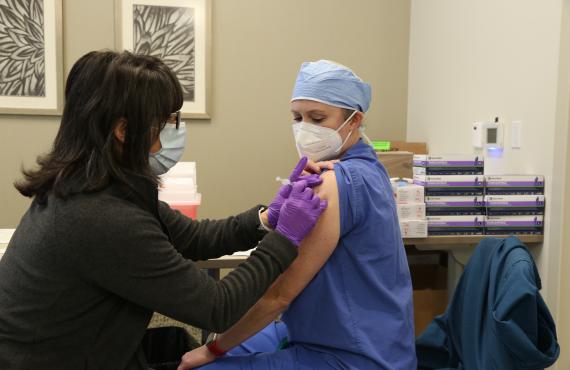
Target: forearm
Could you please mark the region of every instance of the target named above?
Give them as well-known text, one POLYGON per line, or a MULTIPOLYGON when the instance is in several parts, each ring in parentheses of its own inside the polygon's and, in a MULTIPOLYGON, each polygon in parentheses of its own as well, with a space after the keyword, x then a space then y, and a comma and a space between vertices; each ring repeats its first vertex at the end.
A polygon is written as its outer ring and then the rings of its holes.
POLYGON ((234 325, 229 329, 218 337, 218 343, 221 348, 227 351, 239 345, 263 329, 278 317, 287 307, 286 302, 279 299, 278 297, 265 295, 234 325))
POLYGON ((259 223, 258 206, 243 213, 220 220, 207 220, 194 221, 171 210, 167 205, 163 204, 160 211, 161 219, 166 227, 173 245, 184 257, 195 261, 215 258, 242 250, 247 250, 255 247, 257 243, 262 239, 266 232, 258 230, 259 223))
POLYGON ((209 289, 201 293, 202 300, 207 294, 212 298, 200 303, 201 308, 209 308, 211 323, 202 327, 219 333, 227 330, 239 320, 267 292, 271 285, 289 265, 297 255, 297 250, 290 241, 277 233, 273 232, 267 235, 248 259, 223 279, 218 285, 224 283, 224 289, 209 289), (272 262, 279 262, 276 266, 272 262), (282 245, 278 249, 278 244, 282 245))

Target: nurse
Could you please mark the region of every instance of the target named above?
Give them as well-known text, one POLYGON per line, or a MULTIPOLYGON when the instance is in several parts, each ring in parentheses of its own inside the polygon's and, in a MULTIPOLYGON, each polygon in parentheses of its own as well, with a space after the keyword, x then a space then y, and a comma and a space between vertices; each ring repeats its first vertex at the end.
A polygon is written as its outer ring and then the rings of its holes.
POLYGON ((292 128, 298 152, 316 161, 340 159, 333 169, 322 174, 323 183, 315 190, 329 205, 313 230, 302 243, 299 257, 237 324, 205 345, 185 355, 178 370, 188 369, 216 361, 200 368, 205 370, 248 369, 374 369, 407 370, 416 369, 411 280, 388 175, 371 147, 362 140, 363 118, 370 105, 371 87, 349 69, 332 62, 322 60, 303 64, 297 77, 291 102, 293 120, 292 128), (283 321, 276 324, 272 321, 281 313, 283 321))
POLYGON ((248 310, 297 256, 299 243, 313 227, 326 205, 309 188, 321 182, 314 176, 300 176, 307 159, 301 161, 289 179, 294 184, 282 187, 267 211, 259 206, 227 219, 192 221, 157 200, 158 175, 164 173, 181 158, 186 130, 179 113, 183 101, 181 87, 173 72, 155 57, 105 51, 88 53, 75 63, 68 76, 65 92, 65 107, 56 139, 50 151, 38 159, 38 167, 24 171, 24 178, 15 185, 22 195, 32 198, 31 205, 21 220, 0 263, 0 369, 148 369, 141 343, 152 314, 156 311, 177 320, 212 331, 225 331, 248 310), (250 249, 257 245, 257 249, 243 264, 221 281, 216 281, 200 270, 194 262, 250 249))

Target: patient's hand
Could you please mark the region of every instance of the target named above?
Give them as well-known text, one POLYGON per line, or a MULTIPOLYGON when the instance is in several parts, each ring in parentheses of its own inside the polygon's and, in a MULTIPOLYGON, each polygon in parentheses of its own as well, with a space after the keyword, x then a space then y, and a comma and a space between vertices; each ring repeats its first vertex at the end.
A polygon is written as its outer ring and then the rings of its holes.
POLYGON ((327 169, 328 170, 333 170, 334 168, 334 164, 339 162, 339 160, 335 160, 325 161, 315 162, 309 159, 302 174, 304 175, 315 174, 320 174, 323 170, 327 169))
POLYGON ((205 345, 204 345, 186 353, 182 358, 182 360, 177 370, 187 370, 196 368, 207 364, 214 361, 216 358, 208 349, 205 345))

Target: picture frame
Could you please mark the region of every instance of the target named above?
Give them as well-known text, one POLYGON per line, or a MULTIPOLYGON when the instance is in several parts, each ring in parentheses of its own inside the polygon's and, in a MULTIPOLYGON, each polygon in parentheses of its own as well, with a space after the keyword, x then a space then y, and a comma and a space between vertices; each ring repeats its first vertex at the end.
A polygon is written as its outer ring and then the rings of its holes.
POLYGON ((15 0, 0 0, 0 26, 0 114, 43 115, 61 115, 63 108, 63 90, 62 11, 62 0, 28 0, 23 2, 15 0))
POLYGON ((182 86, 184 95, 184 102, 181 112, 182 118, 209 119, 211 82, 211 0, 115 0, 116 38, 116 47, 118 51, 126 50, 136 53, 153 55, 164 61, 175 73, 182 86))

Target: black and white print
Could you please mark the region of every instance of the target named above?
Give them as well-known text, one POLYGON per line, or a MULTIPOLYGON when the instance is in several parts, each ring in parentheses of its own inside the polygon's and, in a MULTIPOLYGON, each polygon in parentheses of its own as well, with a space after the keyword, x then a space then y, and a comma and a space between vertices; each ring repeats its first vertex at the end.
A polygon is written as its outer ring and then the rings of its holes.
POLYGON ((185 101, 194 101, 195 95, 195 32, 194 9, 187 7, 156 6, 146 5, 133 5, 133 52, 140 54, 152 55, 161 59, 175 72, 182 86, 185 101))
POLYGON ((44 5, 43 0, 0 0, 0 96, 45 97, 46 93, 45 83, 46 79, 44 43, 44 5))

